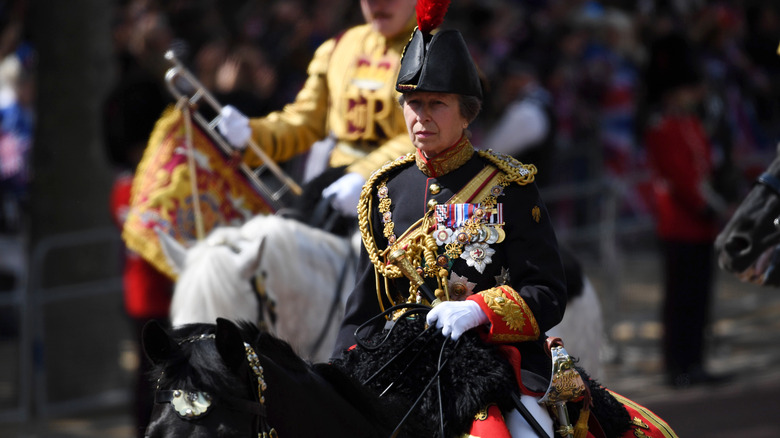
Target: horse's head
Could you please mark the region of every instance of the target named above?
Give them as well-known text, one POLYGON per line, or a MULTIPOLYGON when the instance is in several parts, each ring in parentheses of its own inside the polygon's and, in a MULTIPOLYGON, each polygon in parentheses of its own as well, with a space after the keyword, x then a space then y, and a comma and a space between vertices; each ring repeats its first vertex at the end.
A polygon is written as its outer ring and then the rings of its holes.
POLYGON ((755 185, 716 239, 715 247, 719 257, 719 264, 722 269, 738 274, 743 280, 762 284, 780 285, 780 273, 774 270, 775 247, 780 243, 780 156, 774 160, 766 171, 760 175, 755 185))
POLYGON ((145 353, 155 365, 155 406, 146 433, 148 437, 176 437, 180 436, 201 437, 219 436, 230 437, 258 436, 259 432, 269 432, 266 420, 266 410, 263 402, 265 382, 258 356, 244 337, 254 337, 258 332, 249 325, 238 326, 226 319, 219 319, 216 326, 212 324, 194 324, 178 328, 170 334, 156 322, 148 323, 143 332, 143 344, 145 353))
POLYGON ((258 437, 258 431, 269 431, 269 424, 280 436, 359 437, 388 436, 399 420, 397 408, 392 408, 338 368, 327 364, 311 364, 297 355, 289 344, 247 323, 236 324, 226 319, 218 319, 216 324, 194 324, 177 327, 169 333, 157 323, 150 323, 144 328, 143 337, 144 352, 154 364, 155 406, 145 435, 150 438, 187 437, 258 437))
POLYGON ((240 235, 239 228, 223 226, 215 229, 204 239, 187 246, 181 244, 163 232, 158 232, 161 245, 169 262, 178 276, 170 309, 170 317, 174 326, 192 323, 215 321, 219 316, 236 321, 243 320, 260 322, 260 303, 251 283, 258 269, 262 253, 264 237, 244 238, 240 235))

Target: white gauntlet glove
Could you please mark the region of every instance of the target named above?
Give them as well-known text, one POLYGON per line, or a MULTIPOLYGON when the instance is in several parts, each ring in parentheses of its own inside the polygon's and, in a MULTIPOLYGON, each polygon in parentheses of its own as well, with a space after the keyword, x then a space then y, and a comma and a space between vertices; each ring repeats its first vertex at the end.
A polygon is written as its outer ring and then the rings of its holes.
POLYGON ((225 105, 220 112, 221 117, 217 125, 218 130, 227 140, 230 145, 237 149, 242 150, 246 148, 247 142, 251 136, 251 129, 249 125, 249 119, 237 109, 230 105, 225 105))
POLYGON ((463 301, 449 301, 441 302, 430 310, 425 320, 430 327, 435 324, 437 328, 441 328, 443 336, 450 336, 453 340, 457 340, 465 331, 490 322, 487 316, 476 302, 467 300, 463 301))
POLYGON ((323 190, 322 195, 325 199, 334 196, 331 200, 331 205, 338 211, 345 216, 350 217, 357 217, 357 206, 362 188, 365 182, 364 177, 357 173, 347 173, 331 184, 323 190))

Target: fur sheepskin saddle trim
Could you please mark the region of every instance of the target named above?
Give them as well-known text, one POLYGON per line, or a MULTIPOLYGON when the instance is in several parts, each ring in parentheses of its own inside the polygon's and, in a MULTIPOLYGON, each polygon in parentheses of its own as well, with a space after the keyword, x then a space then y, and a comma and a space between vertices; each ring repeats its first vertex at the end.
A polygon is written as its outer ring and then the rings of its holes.
MULTIPOLYGON (((621 437, 631 429, 631 419, 625 406, 609 393, 606 388, 597 381, 591 378, 584 369, 580 367, 576 367, 584 382, 588 386, 591 396, 591 413, 597 420, 603 432, 603 436, 607 438, 616 438, 621 437)), ((571 423, 575 424, 583 407, 583 401, 566 403, 571 423)), ((599 436, 594 430, 594 436, 599 436)))
POLYGON ((426 425, 425 436, 438 437, 440 428, 439 393, 441 394, 445 436, 450 437, 468 433, 475 415, 490 403, 494 403, 504 412, 513 408, 511 393, 519 390, 511 367, 494 346, 484 343, 475 332, 467 332, 456 342, 442 336, 440 331, 431 329, 425 331, 425 314, 398 319, 393 328, 373 336, 346 353, 344 357, 334 363, 384 397, 400 398, 411 408, 420 395, 420 400, 412 410, 405 424, 426 425), (435 378, 441 362, 445 365, 435 378))

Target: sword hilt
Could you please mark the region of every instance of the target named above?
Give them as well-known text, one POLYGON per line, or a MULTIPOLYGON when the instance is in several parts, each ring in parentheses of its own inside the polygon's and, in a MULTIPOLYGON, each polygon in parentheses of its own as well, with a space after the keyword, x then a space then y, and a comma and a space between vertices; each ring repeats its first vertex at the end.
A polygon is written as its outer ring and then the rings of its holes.
POLYGON ((417 289, 421 294, 432 305, 436 298, 436 296, 434 292, 412 265, 408 257, 406 257, 406 249, 401 248, 390 253, 387 259, 390 263, 398 267, 404 275, 417 289))

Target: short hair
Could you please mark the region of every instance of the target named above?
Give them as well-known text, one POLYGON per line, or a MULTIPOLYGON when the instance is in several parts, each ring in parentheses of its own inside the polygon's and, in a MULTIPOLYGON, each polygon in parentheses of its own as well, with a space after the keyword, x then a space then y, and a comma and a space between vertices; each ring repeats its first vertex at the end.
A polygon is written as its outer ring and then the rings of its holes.
MULTIPOLYGON (((470 123, 474 121, 480 112, 482 107, 482 102, 479 97, 467 95, 458 94, 459 102, 459 110, 462 116, 470 123)), ((405 95, 410 94, 415 92, 413 92, 399 94, 398 101, 402 107, 405 100, 405 95)))
POLYGON ((482 103, 481 99, 475 96, 465 95, 459 95, 460 109, 461 114, 467 119, 470 123, 474 121, 480 112, 482 107, 482 103))

